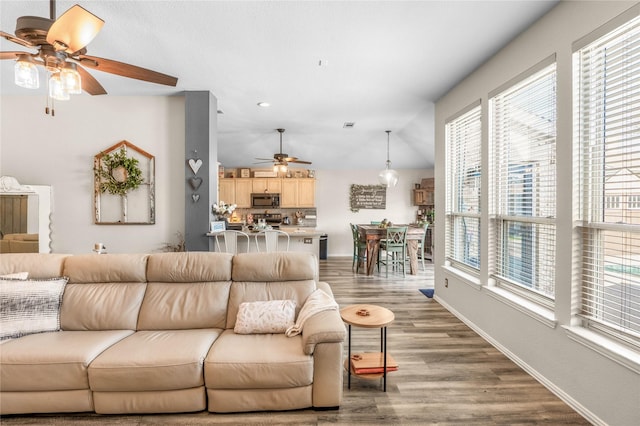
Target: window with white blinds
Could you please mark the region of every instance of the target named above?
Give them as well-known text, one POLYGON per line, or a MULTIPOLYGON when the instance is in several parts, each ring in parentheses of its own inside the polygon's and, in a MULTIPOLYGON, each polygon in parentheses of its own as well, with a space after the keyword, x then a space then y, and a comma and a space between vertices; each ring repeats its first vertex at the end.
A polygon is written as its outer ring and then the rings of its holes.
POLYGON ((446 202, 446 252, 447 260, 458 266, 468 267, 478 271, 480 263, 480 204, 481 152, 481 107, 479 102, 462 111, 457 117, 449 120, 445 126, 447 150, 446 202))
POLYGON ((574 46, 578 77, 575 94, 578 114, 576 133, 579 143, 577 174, 581 244, 580 292, 581 296, 581 314, 587 326, 598 329, 632 343, 640 345, 640 210, 638 210, 640 189, 640 18, 636 17, 619 27, 584 46, 574 46))
POLYGON ((556 175, 556 73, 555 58, 551 57, 525 77, 490 95, 490 147, 491 151, 490 190, 490 210, 492 246, 495 261, 490 267, 492 276, 499 285, 544 305, 552 306, 555 295, 556 175))

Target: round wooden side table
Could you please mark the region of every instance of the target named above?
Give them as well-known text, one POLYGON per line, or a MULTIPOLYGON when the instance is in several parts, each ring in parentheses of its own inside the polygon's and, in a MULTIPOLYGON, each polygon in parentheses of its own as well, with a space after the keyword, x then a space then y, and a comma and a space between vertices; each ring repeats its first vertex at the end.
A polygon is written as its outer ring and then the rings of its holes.
POLYGON ((346 366, 348 373, 348 387, 350 390, 351 378, 352 374, 367 378, 383 377, 383 389, 386 393, 387 359, 387 326, 392 323, 395 317, 393 312, 386 308, 376 305, 360 304, 346 306, 340 310, 341 318, 348 326, 348 357, 346 361, 346 366), (380 352, 382 353, 383 363, 382 373, 364 374, 355 374, 351 367, 351 330, 352 326, 364 328, 381 328, 381 347, 380 352))

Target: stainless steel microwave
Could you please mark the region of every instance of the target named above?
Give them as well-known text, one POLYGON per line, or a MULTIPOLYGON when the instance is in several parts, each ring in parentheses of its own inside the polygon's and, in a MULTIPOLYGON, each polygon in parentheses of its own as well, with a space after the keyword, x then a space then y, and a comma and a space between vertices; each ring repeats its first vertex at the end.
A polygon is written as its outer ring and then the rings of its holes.
POLYGON ((280 194, 274 193, 251 193, 251 206, 254 208, 280 208, 280 194))

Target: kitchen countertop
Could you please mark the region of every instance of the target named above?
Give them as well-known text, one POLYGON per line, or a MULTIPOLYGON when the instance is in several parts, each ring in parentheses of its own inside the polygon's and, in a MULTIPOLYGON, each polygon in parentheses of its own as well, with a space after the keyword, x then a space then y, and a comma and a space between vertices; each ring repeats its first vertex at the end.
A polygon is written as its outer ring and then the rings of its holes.
MULTIPOLYGON (((291 226, 281 226, 279 230, 287 233, 291 237, 305 237, 309 238, 318 237, 325 234, 325 233, 315 228, 310 228, 291 226)), ((251 236, 257 234, 254 232, 247 232, 247 234, 251 236)), ((212 233, 210 232, 205 235, 212 236, 218 232, 212 233)))

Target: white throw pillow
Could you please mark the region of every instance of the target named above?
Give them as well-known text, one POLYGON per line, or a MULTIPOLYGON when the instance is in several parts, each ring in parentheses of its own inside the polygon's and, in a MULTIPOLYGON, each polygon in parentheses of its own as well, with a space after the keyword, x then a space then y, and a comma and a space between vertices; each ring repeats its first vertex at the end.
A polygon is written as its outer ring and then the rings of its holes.
POLYGON ((68 279, 63 277, 47 280, 22 280, 0 279, 0 323, 0 340, 19 337, 29 334, 60 330, 60 308, 65 287, 68 279))
POLYGON ((244 302, 240 304, 235 326, 233 331, 239 334, 284 333, 288 328, 294 324, 296 303, 292 300, 274 300, 272 301, 244 302))

